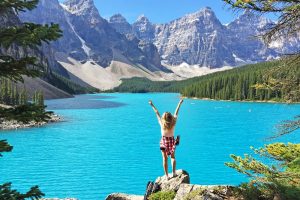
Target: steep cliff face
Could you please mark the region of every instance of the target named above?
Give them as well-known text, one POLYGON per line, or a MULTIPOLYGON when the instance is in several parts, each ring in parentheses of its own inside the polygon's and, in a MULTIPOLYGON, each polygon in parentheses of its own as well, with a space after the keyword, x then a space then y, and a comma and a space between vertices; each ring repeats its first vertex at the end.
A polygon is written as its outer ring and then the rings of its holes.
POLYGON ((42 24, 56 23, 60 25, 60 27, 63 32, 63 37, 56 41, 51 43, 51 47, 55 50, 56 56, 58 55, 71 56, 79 60, 86 60, 87 56, 82 47, 82 43, 80 39, 74 32, 73 28, 69 22, 66 18, 64 10, 62 9, 57 0, 40 0, 37 8, 29 12, 21 13, 19 17, 23 21, 28 22, 32 22, 42 24))
POLYGON ((195 13, 190 14, 164 25, 158 25, 156 28, 154 42, 163 58, 171 65, 178 65, 184 62, 191 64, 198 64, 202 66, 213 67, 220 67, 226 65, 234 65, 234 59, 227 47, 222 44, 226 39, 226 30, 216 17, 212 10, 209 8, 205 8, 195 13))

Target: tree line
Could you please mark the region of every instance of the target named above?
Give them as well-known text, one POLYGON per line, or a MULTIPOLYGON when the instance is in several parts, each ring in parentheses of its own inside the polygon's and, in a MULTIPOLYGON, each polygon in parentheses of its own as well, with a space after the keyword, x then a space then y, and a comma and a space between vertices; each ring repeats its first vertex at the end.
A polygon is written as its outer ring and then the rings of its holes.
MULTIPOLYGON (((19 89, 18 88, 16 83, 8 79, 4 78, 3 78, 1 79, 0 80, 0 89, 1 87, 0 94, 0 103, 6 105, 16 106, 21 105, 25 105, 29 102, 29 97, 26 89, 25 88, 19 89)), ((44 106, 44 96, 42 91, 35 91, 32 97, 31 101, 34 105, 43 106, 44 106)))
POLYGON ((274 61, 272 62, 267 62, 227 71, 214 74, 201 78, 190 85, 181 90, 182 95, 189 97, 205 98, 221 100, 242 100, 267 101, 271 100, 278 101, 300 101, 300 96, 295 96, 291 99, 289 95, 291 91, 298 88, 300 81, 300 68, 297 66, 292 66, 284 71, 284 73, 278 73, 277 76, 283 76, 290 79, 295 78, 295 80, 292 84, 291 88, 281 87, 275 89, 269 86, 264 88, 266 84, 265 80, 268 79, 269 73, 279 66, 282 61, 274 61))
POLYGON ((289 80, 295 80, 289 84, 289 87, 284 87, 274 88, 270 86, 264 87, 269 76, 273 76, 273 71, 285 61, 273 61, 249 65, 200 77, 196 77, 181 81, 152 81, 145 78, 135 78, 122 80, 122 84, 118 87, 112 90, 114 92, 136 92, 140 93, 151 92, 179 92, 184 96, 188 97, 205 98, 221 100, 232 100, 267 101, 271 100, 278 101, 300 101, 300 96, 298 95, 290 96, 291 91, 297 91, 300 81, 300 69, 298 65, 290 64, 293 65, 283 71, 276 73, 276 77, 284 77, 289 80))

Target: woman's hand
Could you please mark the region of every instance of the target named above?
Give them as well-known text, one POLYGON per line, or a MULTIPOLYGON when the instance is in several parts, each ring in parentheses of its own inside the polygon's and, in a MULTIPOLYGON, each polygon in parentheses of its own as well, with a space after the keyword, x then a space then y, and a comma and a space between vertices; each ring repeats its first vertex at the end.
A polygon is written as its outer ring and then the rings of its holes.
POLYGON ((153 103, 152 100, 149 100, 149 103, 152 107, 153 103))

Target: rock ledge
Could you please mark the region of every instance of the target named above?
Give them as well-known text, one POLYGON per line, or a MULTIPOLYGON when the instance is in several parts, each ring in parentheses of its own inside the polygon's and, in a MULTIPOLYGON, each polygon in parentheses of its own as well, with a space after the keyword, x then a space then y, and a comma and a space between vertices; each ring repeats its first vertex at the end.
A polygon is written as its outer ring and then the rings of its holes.
POLYGON ((147 200, 149 196, 153 193, 161 191, 174 191, 176 194, 174 200, 223 200, 227 199, 234 200, 238 200, 239 198, 234 197, 233 192, 234 187, 225 185, 224 186, 216 185, 200 185, 190 184, 190 177, 188 173, 184 170, 177 170, 176 172, 177 176, 172 178, 168 180, 165 176, 159 177, 153 182, 149 181, 147 185, 145 195, 143 196, 123 194, 121 193, 113 193, 107 196, 105 200, 147 200))

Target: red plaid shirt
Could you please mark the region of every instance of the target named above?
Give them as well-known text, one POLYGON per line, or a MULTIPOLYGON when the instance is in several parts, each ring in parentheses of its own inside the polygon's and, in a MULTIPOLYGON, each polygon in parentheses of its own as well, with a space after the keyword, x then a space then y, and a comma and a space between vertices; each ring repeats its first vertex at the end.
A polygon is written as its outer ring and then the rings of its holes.
POLYGON ((175 142, 176 142, 173 136, 171 137, 162 136, 161 140, 160 141, 160 149, 165 151, 168 154, 166 155, 171 155, 175 150, 176 147, 175 142))

